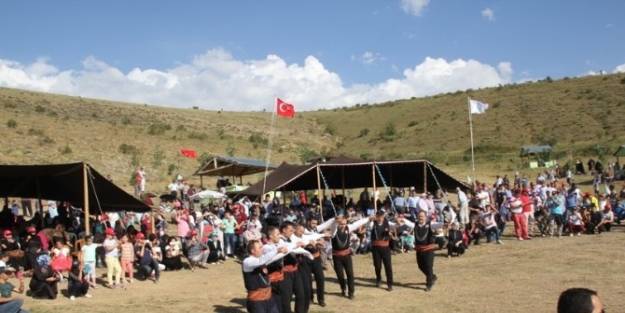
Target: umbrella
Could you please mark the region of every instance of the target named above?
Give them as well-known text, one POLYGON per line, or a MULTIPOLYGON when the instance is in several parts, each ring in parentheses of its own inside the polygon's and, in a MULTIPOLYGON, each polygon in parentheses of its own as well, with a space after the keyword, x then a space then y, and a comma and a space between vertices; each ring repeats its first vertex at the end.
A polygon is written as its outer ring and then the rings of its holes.
POLYGON ((225 198, 223 197, 227 196, 219 192, 211 190, 204 190, 202 191, 191 196, 190 195, 190 199, 194 200, 195 199, 208 199, 206 198, 218 199, 225 198))

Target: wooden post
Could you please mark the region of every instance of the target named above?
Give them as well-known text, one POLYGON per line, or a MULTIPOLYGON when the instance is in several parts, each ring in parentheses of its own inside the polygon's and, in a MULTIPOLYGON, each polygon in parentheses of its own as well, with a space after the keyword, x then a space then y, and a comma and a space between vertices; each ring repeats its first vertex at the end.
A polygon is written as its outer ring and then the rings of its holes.
POLYGON ((323 201, 321 192, 321 187, 320 170, 319 163, 317 163, 317 169, 316 167, 317 175, 317 188, 318 194, 319 206, 321 218, 322 222, 323 220, 323 201))
POLYGON ((84 204, 83 202, 84 217, 85 233, 86 235, 90 235, 90 221, 89 204, 88 177, 87 164, 83 162, 83 196, 84 204))
POLYGON ((427 193, 427 162, 424 162, 423 165, 423 187, 424 193, 427 193))
POLYGON ((373 193, 374 211, 377 212, 377 206, 376 187, 376 178, 375 167, 375 163, 373 163, 372 166, 372 177, 373 193))
POLYGON ((203 188, 203 175, 200 175, 200 187, 203 188))
POLYGON ((151 213, 151 233, 156 234, 155 229, 156 231, 155 220, 155 210, 156 209, 152 208, 151 213))

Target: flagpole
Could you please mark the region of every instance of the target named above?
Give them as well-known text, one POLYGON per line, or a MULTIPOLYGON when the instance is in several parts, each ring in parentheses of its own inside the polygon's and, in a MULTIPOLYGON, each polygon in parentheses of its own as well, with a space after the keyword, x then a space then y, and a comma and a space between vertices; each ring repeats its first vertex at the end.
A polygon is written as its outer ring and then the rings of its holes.
POLYGON ((276 109, 275 105, 277 102, 277 97, 274 97, 274 104, 272 107, 272 111, 268 141, 268 145, 265 163, 265 167, 262 192, 260 201, 262 201, 265 193, 266 191, 266 183, 269 164, 271 156, 271 153, 273 141, 272 139, 273 129, 275 121, 276 109))
POLYGON ((474 140, 473 136, 472 117, 471 108, 470 97, 467 97, 468 101, 467 103, 468 105, 469 120, 470 128, 470 137, 471 151, 472 171, 473 178, 471 179, 475 180, 475 170, 474 149, 474 140))

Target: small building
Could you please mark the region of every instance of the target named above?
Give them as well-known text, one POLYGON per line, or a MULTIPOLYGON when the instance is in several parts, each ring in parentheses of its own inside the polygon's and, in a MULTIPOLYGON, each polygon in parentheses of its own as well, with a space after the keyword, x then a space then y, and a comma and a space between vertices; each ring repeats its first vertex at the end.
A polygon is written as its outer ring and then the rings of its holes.
POLYGON ((201 185, 203 185, 203 176, 209 176, 226 178, 231 177, 234 185, 238 176, 239 179, 239 184, 243 185, 242 177, 245 176, 263 172, 266 170, 272 170, 276 167, 271 165, 266 165, 265 161, 253 159, 219 156, 213 156, 213 157, 200 166, 200 167, 194 174, 194 176, 200 176, 201 185))
POLYGON ((520 153, 520 157, 524 159, 530 168, 545 167, 551 167, 555 166, 555 161, 551 160, 551 155, 553 148, 549 145, 529 145, 522 147, 520 153))

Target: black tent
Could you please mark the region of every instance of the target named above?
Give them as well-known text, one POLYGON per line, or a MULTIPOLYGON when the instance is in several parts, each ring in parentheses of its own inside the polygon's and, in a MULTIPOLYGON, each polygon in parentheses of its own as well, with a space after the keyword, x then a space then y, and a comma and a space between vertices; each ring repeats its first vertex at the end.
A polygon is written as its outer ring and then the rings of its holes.
POLYGON ((61 201, 68 201, 77 207, 84 208, 85 181, 88 185, 88 197, 90 212, 96 214, 102 211, 125 211, 146 212, 151 211, 150 207, 140 200, 129 194, 111 182, 89 165, 82 162, 78 163, 46 165, 0 165, 0 197, 11 197, 34 198, 61 201), (85 172, 88 178, 85 180, 85 172))
MULTIPOLYGON (((420 190, 433 192, 440 188, 447 190, 454 190, 458 187, 465 190, 469 188, 467 184, 453 177, 426 160, 371 161, 358 160, 346 158, 336 158, 327 162, 300 166, 283 163, 268 176, 264 192, 273 191, 289 191, 325 189, 325 183, 331 189, 354 189, 374 186, 373 176, 375 179, 375 186, 382 188, 385 184, 390 187, 415 187, 420 190), (319 168, 319 179, 317 175, 317 168, 319 168)), ((261 180, 240 193, 251 196, 260 196, 263 191, 263 181, 261 180)))

